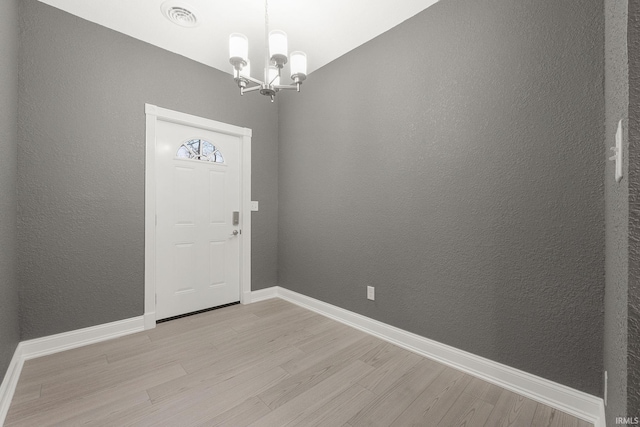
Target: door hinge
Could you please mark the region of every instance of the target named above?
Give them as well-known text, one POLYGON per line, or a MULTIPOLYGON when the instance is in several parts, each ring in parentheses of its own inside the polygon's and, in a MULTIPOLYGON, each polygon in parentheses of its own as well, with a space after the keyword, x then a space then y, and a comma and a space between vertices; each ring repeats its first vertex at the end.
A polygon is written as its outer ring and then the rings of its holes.
POLYGON ((155 302, 157 306, 157 294, 155 294, 155 302))
POLYGON ((155 216, 155 224, 157 227, 157 213, 155 216))

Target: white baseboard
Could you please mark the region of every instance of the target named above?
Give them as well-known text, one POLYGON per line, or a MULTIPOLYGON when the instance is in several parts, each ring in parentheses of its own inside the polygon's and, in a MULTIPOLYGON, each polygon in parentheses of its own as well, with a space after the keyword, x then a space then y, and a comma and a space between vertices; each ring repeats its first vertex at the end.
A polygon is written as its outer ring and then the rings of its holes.
POLYGON ((145 321, 144 316, 140 316, 109 323, 76 330, 21 342, 23 360, 27 360, 95 343, 129 334, 145 330, 145 321))
POLYGON ((277 297, 278 286, 268 288, 252 291, 249 300, 251 303, 265 300, 275 298, 277 297))
POLYGON ((281 287, 276 287, 274 294, 278 297, 365 332, 404 348, 452 367, 549 406, 594 424, 595 427, 604 427, 605 423, 603 399, 597 397, 473 354, 403 330, 281 287))
POLYGON ((22 350, 20 344, 18 344, 3 380, 0 386, 0 427, 4 424, 18 381, 24 361, 22 357, 22 350))

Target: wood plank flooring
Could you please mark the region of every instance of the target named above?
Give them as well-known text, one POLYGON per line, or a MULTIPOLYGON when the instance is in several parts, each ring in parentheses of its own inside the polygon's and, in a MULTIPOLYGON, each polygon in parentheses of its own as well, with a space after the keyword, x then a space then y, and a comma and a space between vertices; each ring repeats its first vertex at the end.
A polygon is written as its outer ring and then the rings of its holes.
POLYGON ((5 426, 247 426, 445 426, 479 426, 588 427, 588 423, 423 357, 279 299, 274 299, 249 305, 237 305, 160 324, 155 329, 25 362, 6 421, 5 426))

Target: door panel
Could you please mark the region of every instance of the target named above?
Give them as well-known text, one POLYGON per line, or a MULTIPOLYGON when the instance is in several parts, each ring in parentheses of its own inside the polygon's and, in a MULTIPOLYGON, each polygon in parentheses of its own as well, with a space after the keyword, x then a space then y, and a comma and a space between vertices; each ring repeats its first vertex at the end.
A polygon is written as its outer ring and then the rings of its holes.
POLYGON ((173 208, 175 225, 195 225, 196 203, 197 196, 195 186, 191 185, 195 180, 194 168, 174 166, 174 186, 173 190, 174 200, 173 208))
POLYGON ((209 201, 210 199, 209 208, 209 221, 213 224, 221 224, 225 222, 225 216, 230 212, 225 199, 219 197, 219 195, 223 193, 226 186, 226 174, 220 171, 210 170, 209 173, 209 201))
POLYGON ((240 236, 232 233, 240 227, 232 225, 233 211, 240 211, 239 142, 237 137, 174 123, 158 121, 156 139, 156 208, 157 214, 156 243, 156 318, 160 319, 238 301, 240 297, 239 280, 240 236), (178 158, 176 154, 184 142, 196 139, 207 140, 223 153, 224 163, 217 163, 205 160, 178 158))
POLYGON ((211 242, 209 247, 210 251, 209 264, 210 267, 209 272, 209 280, 210 286, 224 286, 226 277, 226 248, 224 242, 211 242))

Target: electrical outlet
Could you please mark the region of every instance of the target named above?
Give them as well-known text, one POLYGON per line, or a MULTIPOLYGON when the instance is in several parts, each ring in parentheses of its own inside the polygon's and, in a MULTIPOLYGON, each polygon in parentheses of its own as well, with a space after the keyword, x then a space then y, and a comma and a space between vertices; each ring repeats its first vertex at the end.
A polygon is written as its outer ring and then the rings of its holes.
POLYGON ((375 300, 375 288, 371 286, 367 286, 367 299, 371 300, 375 300))
POLYGON ((259 209, 259 202, 257 201, 251 201, 251 211, 258 211, 259 209))
POLYGON ((608 379, 608 374, 606 370, 604 373, 604 404, 606 407, 607 403, 608 379))

